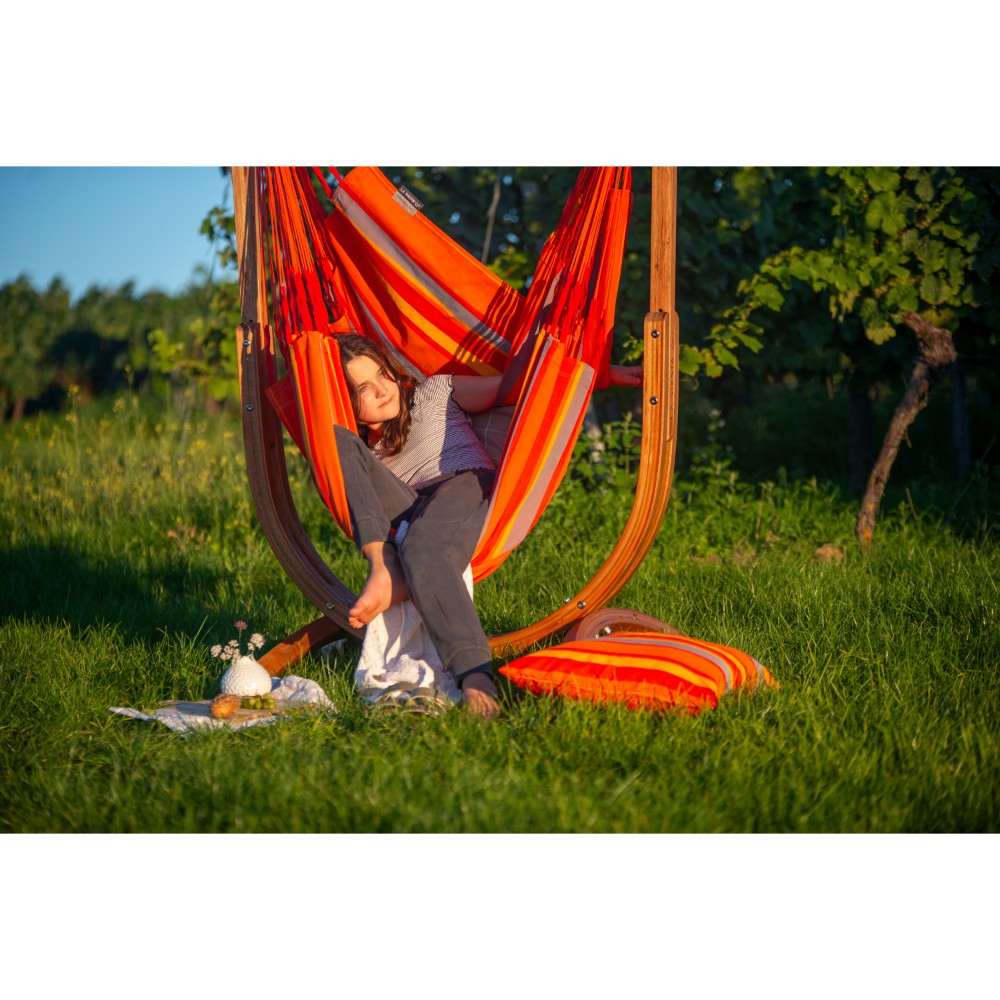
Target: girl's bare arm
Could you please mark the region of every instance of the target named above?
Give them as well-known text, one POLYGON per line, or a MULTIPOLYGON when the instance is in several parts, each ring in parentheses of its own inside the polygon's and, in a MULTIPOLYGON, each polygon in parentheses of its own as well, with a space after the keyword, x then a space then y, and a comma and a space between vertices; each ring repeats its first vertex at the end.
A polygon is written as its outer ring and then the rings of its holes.
POLYGON ((619 386, 641 386, 643 383, 643 365, 627 366, 610 365, 610 380, 612 385, 619 386))
MULTIPOLYGON (((490 409, 496 404, 502 376, 468 376, 454 375, 452 381, 453 397, 466 413, 477 413, 490 409)), ((613 386, 641 386, 643 379, 643 369, 641 365, 631 366, 611 365, 610 370, 610 381, 613 386)))
POLYGON ((477 413, 490 409, 496 404, 502 376, 466 376, 454 375, 452 381, 453 397, 462 409, 469 413, 477 413))

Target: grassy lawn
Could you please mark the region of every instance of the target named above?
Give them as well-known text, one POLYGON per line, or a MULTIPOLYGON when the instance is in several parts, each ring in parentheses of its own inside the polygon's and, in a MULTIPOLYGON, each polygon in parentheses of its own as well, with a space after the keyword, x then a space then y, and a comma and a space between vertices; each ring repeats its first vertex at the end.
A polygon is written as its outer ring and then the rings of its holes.
MULTIPOLYGON (((148 707, 166 699, 212 695, 221 669, 208 648, 231 637, 236 617, 274 641, 314 615, 284 577, 255 525, 243 478, 238 429, 229 418, 182 425, 123 396, 111 406, 94 405, 4 428, 0 439, 3 611, 0 623, 2 770, 0 828, 6 832, 981 832, 999 826, 997 582, 1000 566, 993 530, 997 484, 982 476, 920 510, 905 502, 885 509, 871 554, 853 547, 851 505, 821 483, 746 485, 709 462, 678 481, 656 546, 616 603, 652 614, 695 636, 744 648, 771 669, 782 689, 723 700, 717 709, 691 718, 535 698, 508 686, 504 719, 486 726, 455 711, 440 719, 370 711, 351 691, 355 650, 294 670, 321 683, 338 706, 336 716, 289 719, 272 728, 179 737, 161 727, 111 715, 109 705, 148 707), (839 546, 842 559, 817 558, 820 546, 839 546), (961 490, 961 510, 941 513, 961 490)), ((628 510, 619 472, 601 487, 576 478, 557 497, 537 532, 476 595, 489 631, 507 630, 533 620, 584 583, 615 539, 628 510)), ((334 528, 296 465, 295 488, 314 538, 349 583, 360 583, 363 566, 334 528)))

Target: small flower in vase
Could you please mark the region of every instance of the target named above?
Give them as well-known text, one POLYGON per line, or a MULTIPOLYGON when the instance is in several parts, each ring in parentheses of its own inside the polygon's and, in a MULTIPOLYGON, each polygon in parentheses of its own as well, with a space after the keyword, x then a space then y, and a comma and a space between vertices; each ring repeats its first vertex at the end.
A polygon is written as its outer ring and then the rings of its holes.
POLYGON ((226 645, 216 644, 211 649, 212 656, 230 664, 220 682, 221 692, 247 696, 267 694, 271 691, 272 678, 268 671, 255 660, 254 653, 263 647, 266 639, 259 633, 253 633, 247 643, 247 652, 243 655, 241 638, 243 633, 249 627, 245 621, 239 620, 235 624, 238 634, 237 638, 230 640, 226 645))

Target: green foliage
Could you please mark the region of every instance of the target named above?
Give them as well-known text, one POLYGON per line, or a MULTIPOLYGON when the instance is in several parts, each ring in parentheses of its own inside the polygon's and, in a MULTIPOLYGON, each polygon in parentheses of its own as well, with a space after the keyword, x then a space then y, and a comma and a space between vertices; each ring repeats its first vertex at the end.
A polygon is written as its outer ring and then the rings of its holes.
POLYGON ((149 333, 150 363, 152 371, 167 378, 179 397, 193 397, 195 402, 206 398, 219 402, 238 397, 236 331, 240 318, 237 286, 232 281, 215 284, 208 282, 203 287, 191 290, 189 297, 190 307, 183 317, 175 317, 173 325, 156 328, 149 333))
MULTIPOLYGON (((806 240, 826 223, 826 211, 820 198, 821 176, 817 169, 773 168, 702 168, 678 170, 678 247, 677 306, 681 322, 682 343, 680 364, 682 373, 693 376, 703 372, 713 378, 739 366, 741 356, 761 351, 763 328, 752 323, 720 325, 721 314, 735 299, 740 282, 747 280, 776 248, 796 240, 806 240)), ((773 351, 774 333, 769 330, 769 342, 773 351)))
POLYGON ((190 286, 178 295, 168 296, 155 290, 137 296, 131 282, 116 288, 91 287, 71 306, 67 291, 58 279, 42 294, 24 277, 0 287, 0 419, 9 411, 18 417, 29 402, 36 408, 60 405, 71 390, 87 398, 122 388, 127 383, 139 389, 154 389, 164 382, 184 406, 237 398, 235 330, 239 320, 237 285, 233 282, 216 282, 201 268, 190 286))
MULTIPOLYGON (((973 270, 982 227, 997 225, 995 205, 976 198, 962 174, 950 168, 829 168, 825 173, 828 182, 816 191, 831 204, 828 226, 812 231, 811 245, 795 244, 771 254, 736 287, 736 300, 713 327, 698 359, 709 374, 719 374, 724 365, 733 363, 732 350, 747 335, 758 339, 765 331, 755 315, 761 311, 782 312, 796 283, 827 297, 828 312, 835 325, 822 328, 826 336, 810 345, 814 350, 826 341, 834 352, 826 354, 826 369, 854 364, 863 355, 846 320, 855 319, 868 342, 880 346, 893 338, 906 312, 917 312, 937 324, 951 327, 979 304, 973 270)), ((694 356, 685 357, 686 371, 694 370, 694 356)))
MULTIPOLYGON (((899 358, 871 358, 866 348, 890 341, 904 311, 934 305, 930 318, 943 319, 945 307, 969 309, 977 299, 968 278, 974 264, 975 230, 997 225, 993 201, 971 196, 968 171, 871 168, 701 168, 679 170, 678 223, 678 304, 682 330, 681 372, 716 377, 762 351, 766 330, 757 312, 781 313, 781 322, 767 323, 765 370, 840 374, 847 364, 892 371, 899 358), (817 313, 812 298, 826 293, 829 317, 817 313)), ((557 222, 578 168, 384 167, 392 182, 405 185, 423 202, 425 215, 517 289, 527 286, 543 244, 557 222)), ((617 305, 617 358, 629 361, 639 356, 642 320, 648 307, 650 171, 633 171, 635 205, 628 236, 617 305)), ((203 224, 203 233, 220 240, 220 253, 231 258, 231 217, 214 208, 203 224)))
POLYGON ((172 298, 156 290, 137 296, 132 281, 115 288, 89 287, 73 305, 64 330, 60 332, 51 352, 59 367, 58 383, 64 388, 74 385, 80 387, 86 397, 121 388, 127 378, 142 380, 148 368, 149 354, 146 338, 150 330, 164 321, 174 307, 172 298))
POLYGON ((53 381, 56 369, 49 352, 59 332, 65 325, 69 310, 69 294, 59 279, 55 279, 44 293, 37 292, 25 276, 0 287, 0 420, 10 404, 23 407, 25 401, 40 396, 53 381))
POLYGON ((216 250, 217 259, 223 268, 234 267, 238 265, 238 255, 236 247, 236 231, 235 218, 232 210, 228 210, 223 206, 214 206, 208 211, 199 228, 199 232, 206 237, 216 250))

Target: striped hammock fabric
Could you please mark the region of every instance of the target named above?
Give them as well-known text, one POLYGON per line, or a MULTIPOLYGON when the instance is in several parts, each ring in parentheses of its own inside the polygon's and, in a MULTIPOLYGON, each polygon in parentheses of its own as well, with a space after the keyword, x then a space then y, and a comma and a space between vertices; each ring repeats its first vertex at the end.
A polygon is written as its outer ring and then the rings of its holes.
POLYGON ((326 190, 333 208, 324 212, 308 171, 301 168, 264 168, 261 174, 265 245, 276 340, 288 374, 270 387, 268 395, 293 439, 306 457, 321 496, 342 529, 350 535, 350 523, 335 442, 334 424, 356 430, 336 343, 338 332, 358 332, 375 339, 417 378, 437 373, 503 375, 500 401, 515 408, 498 473, 488 517, 472 566, 476 581, 494 571, 537 522, 567 468, 593 388, 607 384, 614 310, 631 199, 628 168, 589 168, 582 171, 556 230, 546 243, 527 296, 510 287, 436 227, 378 169, 359 166, 326 190))

